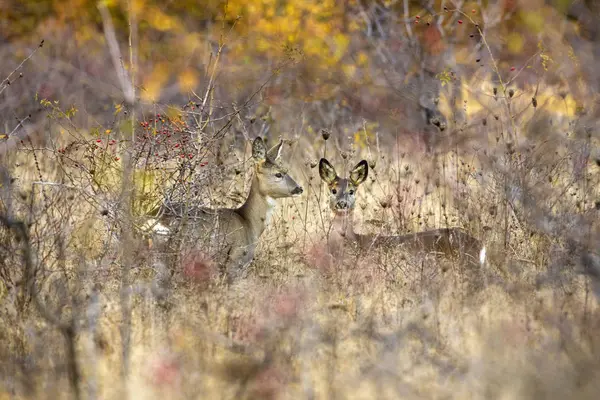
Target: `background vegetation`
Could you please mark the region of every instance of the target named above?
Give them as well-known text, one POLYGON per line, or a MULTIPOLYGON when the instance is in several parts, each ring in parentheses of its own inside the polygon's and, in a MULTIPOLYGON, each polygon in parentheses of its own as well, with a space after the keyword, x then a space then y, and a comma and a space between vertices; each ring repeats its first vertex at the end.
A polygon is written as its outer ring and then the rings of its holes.
POLYGON ((596 398, 599 388, 600 271, 598 109, 599 8, 595 1, 570 0, 430 1, 271 1, 40 0, 0 3, 0 197, 0 399, 9 398, 476 398, 596 398), (283 155, 292 176, 306 188, 302 197, 283 201, 259 247, 249 278, 226 288, 201 259, 169 260, 148 242, 146 223, 150 209, 170 198, 215 207, 239 205, 245 198, 251 174, 250 141, 259 135, 274 143, 282 136, 286 144, 283 155), (486 242, 490 262, 477 269, 424 254, 407 254, 401 249, 379 249, 329 261, 322 244, 330 223, 326 193, 315 167, 324 154, 344 173, 360 159, 368 159, 372 173, 359 192, 357 231, 390 234, 459 225, 486 242))

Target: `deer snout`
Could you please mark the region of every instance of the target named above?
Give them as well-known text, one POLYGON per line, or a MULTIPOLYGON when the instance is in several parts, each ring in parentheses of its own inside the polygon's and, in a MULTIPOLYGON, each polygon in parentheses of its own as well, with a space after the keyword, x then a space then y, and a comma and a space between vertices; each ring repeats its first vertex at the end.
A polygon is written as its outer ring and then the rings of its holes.
POLYGON ((299 186, 298 186, 294 188, 291 193, 293 195, 298 195, 302 193, 303 193, 303 188, 299 186))
POLYGON ((338 200, 336 204, 336 209, 343 210, 347 209, 348 207, 348 202, 345 200, 338 200))

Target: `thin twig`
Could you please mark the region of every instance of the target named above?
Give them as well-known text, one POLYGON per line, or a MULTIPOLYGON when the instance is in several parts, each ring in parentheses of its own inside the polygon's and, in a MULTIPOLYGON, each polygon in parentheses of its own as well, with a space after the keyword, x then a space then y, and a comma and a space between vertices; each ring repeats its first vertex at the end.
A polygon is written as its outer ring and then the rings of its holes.
MULTIPOLYGON (((18 123, 18 124, 8 136, 8 139, 1 142, 0 145, 0 157, 8 153, 16 147, 20 143, 27 138, 31 136, 32 130, 31 125, 23 125, 23 120, 18 123), (20 132, 16 132, 19 127, 23 128, 20 132)), ((29 119, 29 117, 26 118, 29 119)))
POLYGON ((11 84, 10 79, 17 71, 21 69, 24 64, 33 57, 33 56, 39 49, 43 47, 44 41, 45 40, 42 40, 36 49, 35 49, 8 75, 5 79, 0 82, 0 94, 11 84))

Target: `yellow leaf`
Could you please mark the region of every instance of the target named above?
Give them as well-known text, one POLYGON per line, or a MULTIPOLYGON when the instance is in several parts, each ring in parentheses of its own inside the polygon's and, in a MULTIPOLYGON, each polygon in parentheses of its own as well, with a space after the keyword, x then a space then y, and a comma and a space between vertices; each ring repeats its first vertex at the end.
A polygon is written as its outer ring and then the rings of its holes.
POLYGON ((356 71, 356 66, 352 64, 346 64, 342 66, 342 68, 345 74, 348 78, 352 78, 354 75, 356 71))
POLYGON ((523 48, 524 42, 523 38, 521 34, 516 32, 511 32, 508 36, 507 40, 508 50, 513 53, 519 53, 521 52, 523 48))
POLYGON ((145 0, 134 0, 130 2, 130 11, 133 16, 137 16, 141 14, 144 10, 145 4, 145 0))
POLYGON ((335 35, 334 38, 335 47, 334 51, 333 58, 337 60, 340 60, 344 54, 345 54, 350 41, 348 36, 340 33, 335 35))
POLYGON ((189 68, 179 74, 178 79, 178 83, 181 89, 182 90, 186 91, 195 89, 198 83, 198 79, 195 71, 189 68))
POLYGON ((198 47, 201 42, 202 44, 202 39, 198 33, 190 33, 185 35, 181 43, 183 48, 186 53, 191 53, 198 47))
POLYGON ((545 22, 542 13, 538 10, 534 11, 524 11, 519 14, 520 17, 523 21, 526 26, 530 29, 537 33, 541 32, 544 28, 545 22))
POLYGON ((577 111, 577 104, 574 98, 569 94, 563 99, 557 95, 556 90, 548 90, 538 94, 537 99, 539 105, 544 107, 547 110, 559 115, 563 115, 569 117, 574 117, 577 111))
POLYGON ((166 113, 167 117, 174 122, 178 123, 181 122, 181 109, 178 108, 174 106, 168 106, 166 113))
POLYGON ((0 139, 8 138, 7 137, 7 135, 5 134, 0 134, 0 139))
POLYGON ((367 54, 364 51, 360 51, 358 54, 357 63, 359 66, 365 66, 368 62, 369 58, 367 54))
POLYGON ((168 15, 163 12, 157 7, 150 7, 144 14, 144 19, 154 28, 160 31, 166 32, 167 31, 177 30, 182 27, 177 18, 168 15))
POLYGON ((354 142, 357 147, 362 148, 365 146, 364 141, 360 132, 361 131, 358 131, 354 133, 354 142))
POLYGON ((164 173, 157 171, 139 170, 134 172, 134 185, 136 193, 135 200, 133 206, 133 211, 135 215, 144 215, 151 211, 160 201, 160 189, 164 184, 166 177, 164 173))
POLYGON ((144 83, 143 86, 145 90, 141 92, 141 96, 143 100, 152 102, 156 101, 159 97, 161 92, 164 85, 167 81, 169 77, 169 67, 165 64, 158 64, 154 69, 150 75, 144 79, 144 83))
POLYGON ((111 8, 111 7, 115 6, 116 2, 116 0, 103 0, 102 2, 107 8, 111 8))

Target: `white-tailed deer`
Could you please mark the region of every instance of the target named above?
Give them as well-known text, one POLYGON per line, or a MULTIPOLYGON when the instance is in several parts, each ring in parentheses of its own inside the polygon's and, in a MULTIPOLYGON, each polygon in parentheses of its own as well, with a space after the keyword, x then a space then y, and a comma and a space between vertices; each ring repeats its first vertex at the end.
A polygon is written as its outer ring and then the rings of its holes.
POLYGON ((269 223, 278 199, 299 195, 304 191, 277 161, 281 153, 283 141, 267 151, 263 140, 259 137, 254 140, 252 147, 252 155, 256 162, 254 174, 247 199, 239 208, 231 209, 226 208, 212 209, 190 206, 186 204, 164 205, 157 211, 159 222, 155 227, 154 232, 167 235, 179 234, 183 251, 193 249, 200 252, 219 267, 221 271, 226 273, 229 280, 239 278, 253 259, 258 240, 269 223))
POLYGON ((485 263, 486 250, 479 240, 473 237, 460 228, 446 228, 423 231, 399 236, 371 235, 358 234, 354 230, 353 212, 356 198, 356 192, 361 183, 365 181, 368 175, 368 163, 363 159, 351 170, 349 178, 340 178, 329 161, 323 158, 319 162, 319 171, 321 179, 328 184, 330 195, 330 208, 334 214, 332 225, 328 238, 328 245, 333 252, 338 251, 346 240, 356 244, 362 249, 367 249, 373 246, 404 246, 408 251, 432 253, 449 257, 464 257, 470 263, 485 263))

